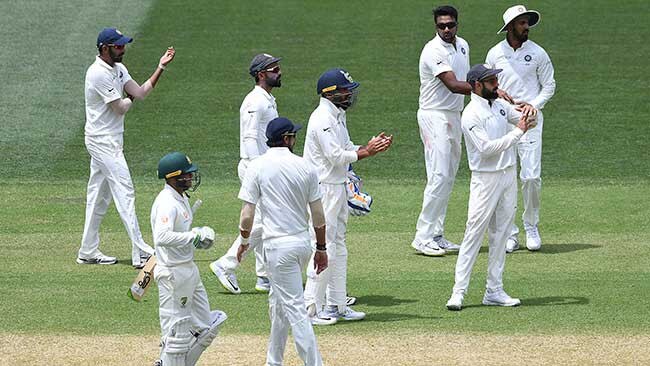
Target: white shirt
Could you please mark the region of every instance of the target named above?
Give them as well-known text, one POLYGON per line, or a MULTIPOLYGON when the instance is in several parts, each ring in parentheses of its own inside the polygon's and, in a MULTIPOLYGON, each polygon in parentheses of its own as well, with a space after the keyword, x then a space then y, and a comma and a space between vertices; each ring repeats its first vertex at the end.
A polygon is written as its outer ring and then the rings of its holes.
POLYGON ((472 172, 496 172, 515 165, 516 161, 516 155, 513 145, 523 136, 523 131, 518 128, 513 128, 509 124, 517 124, 521 114, 510 104, 499 99, 493 101, 491 106, 487 100, 472 92, 470 103, 466 106, 462 116, 461 123, 466 145, 469 167, 472 172))
POLYGON ((160 265, 171 266, 191 262, 194 256, 194 249, 193 241, 196 235, 190 231, 193 218, 192 210, 187 197, 179 194, 176 190, 166 183, 164 188, 158 195, 153 204, 151 214, 151 223, 157 261, 160 265))
POLYGON ((331 101, 321 97, 319 105, 312 113, 309 119, 305 140, 303 156, 318 172, 320 182, 330 184, 345 184, 349 164, 358 160, 356 151, 360 148, 354 145, 350 139, 346 124, 346 113, 343 109, 337 108, 331 101))
POLYGON ((486 62, 490 67, 504 69, 501 73, 497 75, 499 82, 499 87, 507 92, 517 101, 528 102, 537 109, 542 109, 554 94, 555 90, 554 70, 551 60, 544 49, 531 40, 524 42, 520 48, 515 51, 508 43, 506 39, 492 47, 486 57, 486 62))
POLYGON ((279 241, 297 237, 309 243, 309 219, 308 204, 321 198, 317 173, 306 160, 294 154, 287 147, 274 147, 258 158, 252 161, 247 170, 238 198, 242 200, 256 205, 257 211, 261 216, 263 227, 263 241, 268 242, 279 241))
POLYGON ((122 134, 124 131, 124 116, 114 112, 109 103, 122 98, 124 86, 131 78, 126 67, 121 63, 115 63, 113 68, 97 56, 95 62, 87 69, 85 80, 85 107, 86 113, 85 136, 96 136, 122 134))
POLYGON ((465 40, 457 36, 455 45, 446 42, 437 35, 433 39, 426 44, 423 49, 421 54, 419 63, 420 87, 419 108, 423 110, 437 110, 462 111, 464 103, 464 95, 452 93, 437 76, 445 72, 453 71, 458 81, 464 81, 469 70, 469 45, 465 40))
POLYGON ((243 159, 253 159, 263 154, 268 150, 266 134, 266 129, 269 122, 278 117, 277 106, 273 96, 258 85, 256 85, 252 91, 245 97, 240 108, 240 157, 243 159))

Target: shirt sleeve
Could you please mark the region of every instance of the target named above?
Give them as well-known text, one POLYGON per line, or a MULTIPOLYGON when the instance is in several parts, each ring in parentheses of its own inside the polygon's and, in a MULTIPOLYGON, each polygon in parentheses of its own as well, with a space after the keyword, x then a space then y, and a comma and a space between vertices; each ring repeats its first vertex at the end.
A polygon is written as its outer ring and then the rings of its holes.
POLYGON ((93 88, 96 93, 100 96, 105 104, 107 104, 118 99, 121 99, 122 95, 122 91, 118 89, 113 81, 112 77, 107 73, 102 73, 95 76, 92 81, 93 88))
POLYGON ((321 147, 324 156, 328 161, 334 165, 346 165, 358 160, 358 156, 351 141, 350 142, 348 136, 348 142, 343 146, 340 145, 333 127, 328 127, 326 128, 316 128, 315 133, 316 137, 321 147))
POLYGON ((155 246, 170 247, 180 247, 191 244, 196 236, 193 232, 175 232, 173 227, 176 219, 177 211, 175 207, 159 207, 154 220, 155 224, 153 230, 153 237, 155 246))
POLYGON ((433 51, 431 55, 430 63, 432 71, 433 76, 436 77, 445 72, 454 71, 448 61, 446 54, 442 54, 441 52, 437 52, 433 51))
POLYGON ((554 77, 554 68, 548 55, 544 50, 542 60, 537 69, 537 77, 541 87, 540 93, 529 103, 539 110, 543 108, 545 105, 555 93, 556 83, 554 77))
POLYGON ((261 193, 258 177, 258 171, 257 164, 251 163, 248 167, 239 192, 238 197, 241 200, 249 203, 256 204, 258 203, 261 193))
POLYGON ((322 193, 320 189, 319 179, 316 170, 309 166, 308 184, 309 196, 308 200, 310 203, 318 200, 322 198, 322 193))
POLYGON ((249 159, 253 159, 261 155, 258 147, 258 143, 257 139, 259 134, 260 119, 262 116, 261 106, 257 103, 252 102, 248 102, 242 109, 240 113, 242 141, 245 152, 249 159))
POLYGON ((490 140, 489 136, 485 130, 484 125, 477 117, 472 116, 468 122, 463 121, 462 128, 466 138, 470 140, 482 156, 487 157, 500 153, 506 150, 519 140, 523 133, 519 128, 515 128, 501 138, 490 140))

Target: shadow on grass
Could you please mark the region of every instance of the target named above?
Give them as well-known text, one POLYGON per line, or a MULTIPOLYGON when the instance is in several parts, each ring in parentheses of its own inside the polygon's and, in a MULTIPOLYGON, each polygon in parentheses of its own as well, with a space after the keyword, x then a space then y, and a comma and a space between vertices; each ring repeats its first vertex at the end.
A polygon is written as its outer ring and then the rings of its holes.
MULTIPOLYGON (((520 249, 508 255, 522 255, 527 254, 531 255, 558 254, 567 253, 576 251, 593 249, 600 248, 600 245, 588 244, 568 243, 548 244, 544 244, 541 249, 541 250, 533 252, 526 250, 525 241, 520 243, 520 249)), ((479 251, 481 253, 488 253, 489 249, 487 245, 482 245, 479 251)), ((447 251, 445 256, 457 256, 458 252, 456 251, 447 251)))
MULTIPOLYGON (((585 305, 590 303, 589 299, 585 297, 571 297, 549 296, 551 297, 527 298, 521 298, 521 307, 538 306, 548 306, 571 305, 585 305)), ((483 307, 488 307, 479 303, 475 304, 464 305, 463 309, 483 307)))
POLYGON ((436 316, 425 316, 412 314, 402 313, 377 313, 369 312, 366 317, 364 321, 371 322, 393 322, 410 320, 417 319, 429 319, 427 320, 436 319, 442 319, 442 317, 436 316))
POLYGON ((371 295, 369 296, 362 296, 357 298, 356 304, 381 307, 386 306, 394 306, 406 303, 413 303, 418 302, 418 300, 412 299, 400 299, 393 296, 379 295, 371 295))

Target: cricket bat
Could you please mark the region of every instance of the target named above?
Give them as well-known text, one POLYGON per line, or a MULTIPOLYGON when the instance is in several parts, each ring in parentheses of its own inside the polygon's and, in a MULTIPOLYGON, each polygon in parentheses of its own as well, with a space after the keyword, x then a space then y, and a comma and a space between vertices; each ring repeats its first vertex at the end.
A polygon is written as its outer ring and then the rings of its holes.
MULTIPOLYGON (((140 302, 145 295, 153 280, 153 272, 157 262, 155 255, 151 255, 144 266, 138 274, 129 289, 127 293, 128 296, 135 301, 140 302)), ((191 208, 193 215, 202 204, 202 200, 198 199, 191 208)))

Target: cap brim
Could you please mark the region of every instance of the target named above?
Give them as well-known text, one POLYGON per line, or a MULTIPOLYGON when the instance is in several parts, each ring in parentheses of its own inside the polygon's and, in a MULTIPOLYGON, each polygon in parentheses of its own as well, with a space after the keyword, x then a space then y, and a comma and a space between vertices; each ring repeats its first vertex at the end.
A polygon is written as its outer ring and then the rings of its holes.
POLYGON ((482 81, 484 80, 488 77, 496 75, 503 71, 503 69, 489 69, 488 72, 478 81, 482 81))
POLYGON ((509 24, 518 17, 524 15, 529 15, 529 27, 533 27, 538 24, 539 21, 541 17, 540 13, 534 10, 527 10, 527 11, 517 15, 517 16, 505 24, 503 26, 497 33, 498 34, 504 32, 509 24))
POLYGON ((121 38, 114 42, 112 43, 115 45, 125 45, 132 42, 133 40, 134 39, 129 37, 123 36, 121 38))
POLYGON ((282 60, 282 58, 280 57, 273 57, 273 58, 264 63, 259 66, 260 70, 267 68, 270 65, 278 62, 282 60))
POLYGON ((291 132, 294 133, 298 132, 302 127, 302 125, 298 124, 293 124, 294 127, 293 128, 291 132))

